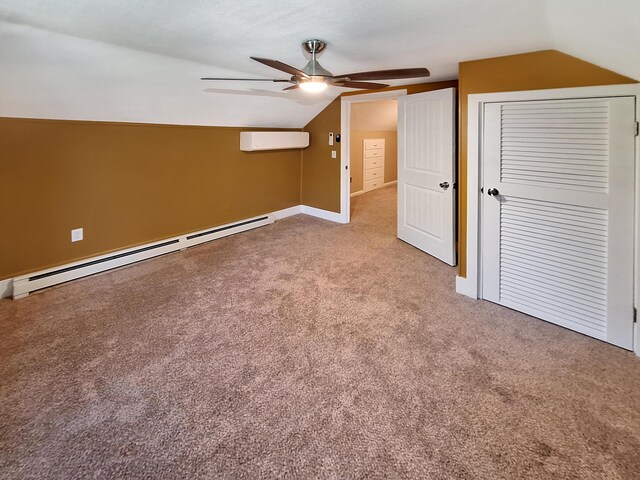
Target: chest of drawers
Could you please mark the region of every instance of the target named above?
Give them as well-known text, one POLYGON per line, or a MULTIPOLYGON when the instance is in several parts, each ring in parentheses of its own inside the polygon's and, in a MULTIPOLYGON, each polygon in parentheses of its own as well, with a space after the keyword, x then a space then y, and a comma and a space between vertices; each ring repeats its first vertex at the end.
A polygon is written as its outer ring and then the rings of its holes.
POLYGON ((372 190, 381 187, 384 183, 385 139, 364 139, 363 152, 363 179, 364 191, 372 190))

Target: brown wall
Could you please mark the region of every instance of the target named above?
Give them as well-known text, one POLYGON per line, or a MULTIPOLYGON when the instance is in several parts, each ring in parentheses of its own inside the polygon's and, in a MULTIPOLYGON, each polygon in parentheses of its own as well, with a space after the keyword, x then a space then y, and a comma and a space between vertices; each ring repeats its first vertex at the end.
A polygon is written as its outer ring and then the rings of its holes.
POLYGON ((300 204, 300 174, 301 154, 300 150, 244 153, 239 150, 239 128, 202 127, 130 124, 0 118, 0 191, 3 197, 2 230, 0 237, 0 279, 6 278, 88 257, 289 207, 300 204), (70 229, 84 227, 84 241, 70 243, 70 229))
POLYGON ((385 158, 384 181, 386 183, 397 180, 397 131, 352 131, 350 134, 350 168, 352 180, 350 192, 354 193, 363 190, 363 139, 385 139, 385 158))
MULTIPOLYGON (((172 126, 0 118, 0 192, 4 193, 3 233, 0 237, 0 279, 264 213, 300 204, 338 212, 340 207, 340 145, 329 146, 326 139, 329 132, 340 133, 340 98, 337 98, 304 128, 311 133, 311 146, 304 151, 245 153, 239 151, 239 128, 172 126), (70 229, 84 227, 85 241, 70 243, 70 229), (331 149, 336 149, 338 158, 331 159, 331 149)), ((628 83, 636 81, 556 51, 543 51, 460 63, 459 100, 459 243, 460 275, 466 275, 466 202, 467 94, 476 93, 628 83)), ((409 94, 458 86, 457 81, 394 87, 385 90, 407 89, 409 94)), ((372 92, 349 92, 342 95, 352 95, 372 92)))
MULTIPOLYGON (((458 201, 458 245, 459 271, 461 276, 466 276, 466 212, 467 194, 466 185, 467 163, 467 98, 469 94, 600 85, 632 83, 636 81, 555 50, 548 50, 536 52, 459 63, 459 81, 441 82, 387 88, 383 91, 405 89, 411 94, 443 88, 458 87, 459 124, 458 201)), ((305 197, 305 189, 315 190, 314 206, 337 212, 339 211, 340 174, 339 163, 321 162, 324 152, 320 155, 315 151, 306 151, 303 155, 303 169, 308 164, 314 164, 314 173, 319 174, 317 179, 309 175, 303 183, 302 188, 303 204, 305 197)), ((338 98, 310 123, 323 138, 331 131, 338 132, 340 128, 340 106, 338 98)), ((372 92, 346 92, 343 96, 357 95, 372 92)))
MULTIPOLYGON (((340 145, 330 147, 327 140, 329 132, 339 133, 341 126, 341 101, 339 96, 312 120, 303 130, 310 132, 311 141, 310 146, 304 151, 302 165, 302 204, 339 213, 340 207, 340 145), (337 151, 337 159, 331 159, 330 152, 334 147, 337 151)), ((439 89, 457 87, 457 81, 446 81, 386 88, 380 91, 406 89, 409 94, 419 93, 439 89)), ((372 91, 344 92, 342 96, 372 93, 372 91)))
POLYGON ((333 146, 328 146, 328 132, 340 133, 341 115, 341 102, 339 97, 332 102, 309 123, 302 129, 310 133, 310 146, 304 150, 302 157, 301 194, 301 204, 334 212, 339 212, 340 208, 340 144, 335 141, 333 146), (331 150, 336 150, 338 158, 331 158, 331 150))
POLYGON ((467 186, 466 182, 467 168, 467 111, 469 94, 572 87, 630 83, 637 83, 633 79, 623 76, 555 50, 548 50, 536 52, 465 62, 459 64, 459 164, 458 168, 459 204, 458 234, 459 272, 461 276, 466 276, 466 266, 467 186))

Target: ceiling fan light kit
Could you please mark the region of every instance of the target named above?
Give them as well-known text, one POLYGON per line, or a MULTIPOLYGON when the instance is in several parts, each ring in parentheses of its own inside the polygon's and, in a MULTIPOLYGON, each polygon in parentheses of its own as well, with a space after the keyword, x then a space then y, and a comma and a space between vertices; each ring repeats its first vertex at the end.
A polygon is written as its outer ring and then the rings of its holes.
POLYGON ((323 79, 317 79, 313 78, 310 80, 305 80, 301 81, 298 85, 301 89, 307 92, 318 92, 323 91, 328 87, 327 83, 325 83, 323 79))
POLYGON ((331 72, 320 65, 315 57, 327 47, 326 42, 316 39, 303 41, 302 46, 311 56, 311 60, 301 70, 279 61, 256 57, 249 57, 254 60, 291 75, 290 79, 257 79, 225 78, 203 77, 202 80, 224 81, 262 81, 291 83, 292 85, 284 89, 285 91, 299 89, 308 92, 319 92, 324 90, 329 86, 362 89, 368 90, 386 88, 388 84, 369 82, 369 80, 385 80, 428 77, 431 73, 425 68, 397 69, 359 72, 334 76, 331 72))

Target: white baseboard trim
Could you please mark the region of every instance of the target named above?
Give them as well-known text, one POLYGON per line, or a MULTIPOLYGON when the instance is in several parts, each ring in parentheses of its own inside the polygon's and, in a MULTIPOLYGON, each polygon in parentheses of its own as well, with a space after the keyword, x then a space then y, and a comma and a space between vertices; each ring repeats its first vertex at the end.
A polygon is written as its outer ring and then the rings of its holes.
POLYGON ((335 222, 342 223, 342 219, 340 214, 308 206, 298 205, 288 208, 229 224, 216 226, 212 228, 165 239, 160 241, 145 244, 74 262, 0 281, 0 298, 10 297, 17 299, 28 296, 31 292, 76 279, 141 261, 147 259, 173 252, 178 251, 223 237, 273 223, 278 220, 302 213, 335 222))
POLYGON ((335 222, 340 223, 344 223, 343 219, 340 213, 331 212, 313 207, 302 205, 301 209, 301 213, 316 217, 335 222))
MULTIPOLYGON (((4 284, 11 281, 13 289, 11 296, 15 299, 26 297, 31 292, 69 281, 84 277, 169 253, 181 250, 220 238, 274 223, 276 215, 272 214, 265 214, 231 223, 162 240, 129 248, 31 273, 0 282, 0 291, 6 291, 8 287, 4 284)), ((290 215, 296 214, 289 211, 290 215)))
POLYGON ((476 285, 472 284, 467 278, 456 276, 456 292, 474 299, 478 298, 476 285))
MULTIPOLYGON (((381 186, 377 188, 382 188, 393 185, 397 184, 397 180, 392 181, 388 182, 386 182, 381 186)), ((368 192, 369 191, 361 190, 350 194, 350 197, 354 197, 368 192)), ((371 191, 375 191, 373 190, 368 190, 371 191)))
POLYGON ((0 299, 10 297, 14 296, 13 295, 13 278, 9 278, 11 279, 0 280, 0 299))
POLYGON ((302 213, 302 205, 297 205, 292 207, 291 207, 274 212, 270 214, 275 220, 279 220, 295 215, 302 213))

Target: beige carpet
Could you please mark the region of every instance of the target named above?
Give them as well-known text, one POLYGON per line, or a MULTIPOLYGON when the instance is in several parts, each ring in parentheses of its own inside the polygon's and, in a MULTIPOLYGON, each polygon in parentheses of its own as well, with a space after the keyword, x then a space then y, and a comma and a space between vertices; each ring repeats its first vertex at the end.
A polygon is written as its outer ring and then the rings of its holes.
POLYGON ((387 188, 353 198, 353 224, 344 226, 300 215, 264 228, 45 291, 20 301, 0 300, 0 479, 82 478, 576 478, 637 479, 640 471, 640 361, 628 352, 488 302, 476 301, 454 294, 455 270, 395 239, 395 188, 387 188))

